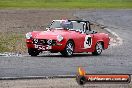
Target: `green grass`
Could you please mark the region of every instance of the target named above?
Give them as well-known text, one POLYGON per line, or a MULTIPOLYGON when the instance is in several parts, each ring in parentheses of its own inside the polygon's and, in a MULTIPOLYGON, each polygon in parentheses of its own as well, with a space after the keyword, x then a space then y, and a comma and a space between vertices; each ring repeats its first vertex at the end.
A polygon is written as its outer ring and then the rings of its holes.
POLYGON ((0 0, 0 8, 132 8, 132 0, 0 0))
POLYGON ((3 52, 25 52, 26 48, 25 40, 25 36, 23 34, 19 34, 7 33, 0 33, 0 53, 3 52))

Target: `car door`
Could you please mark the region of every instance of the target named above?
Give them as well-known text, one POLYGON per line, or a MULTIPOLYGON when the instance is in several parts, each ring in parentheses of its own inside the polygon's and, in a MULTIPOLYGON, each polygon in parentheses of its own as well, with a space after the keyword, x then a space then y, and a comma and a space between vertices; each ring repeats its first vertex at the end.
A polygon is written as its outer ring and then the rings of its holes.
POLYGON ((77 40, 76 38, 76 43, 77 51, 80 52, 88 52, 93 46, 92 47, 93 43, 93 40, 94 42, 93 37, 95 35, 91 34, 79 33, 78 32, 77 40))
POLYGON ((71 36, 74 36, 74 40, 75 44, 74 52, 82 52, 83 48, 82 50, 84 40, 84 36, 85 34, 83 32, 83 27, 84 23, 81 23, 76 21, 72 21, 73 25, 73 29, 75 32, 73 33, 75 34, 71 36))
POLYGON ((90 49, 91 49, 93 41, 93 34, 86 34, 86 23, 84 22, 78 22, 80 23, 76 22, 73 22, 73 26, 76 31, 77 31, 76 33, 76 37, 75 44, 76 44, 75 48, 76 46, 75 51, 78 52, 88 52, 89 50, 90 49))

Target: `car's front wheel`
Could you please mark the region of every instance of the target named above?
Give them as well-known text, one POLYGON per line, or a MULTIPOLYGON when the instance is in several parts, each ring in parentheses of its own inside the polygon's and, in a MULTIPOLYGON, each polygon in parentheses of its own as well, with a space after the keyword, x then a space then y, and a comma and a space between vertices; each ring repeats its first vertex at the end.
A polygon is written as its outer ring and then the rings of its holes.
POLYGON ((94 55, 100 55, 101 54, 103 50, 103 46, 101 42, 98 42, 95 47, 95 51, 91 53, 94 55))
POLYGON ((73 41, 68 41, 64 50, 65 51, 59 52, 64 56, 72 56, 74 51, 74 45, 73 41))
POLYGON ((29 55, 34 56, 35 56, 39 55, 39 51, 37 49, 29 48, 28 47, 28 51, 29 55))

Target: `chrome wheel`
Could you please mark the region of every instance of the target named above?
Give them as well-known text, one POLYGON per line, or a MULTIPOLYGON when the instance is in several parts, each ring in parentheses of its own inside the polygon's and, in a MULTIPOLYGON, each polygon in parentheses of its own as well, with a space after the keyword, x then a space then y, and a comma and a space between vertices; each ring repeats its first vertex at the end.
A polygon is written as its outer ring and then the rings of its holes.
POLYGON ((95 51, 91 53, 94 55, 100 55, 102 53, 103 47, 102 43, 100 42, 98 42, 95 47, 95 51))
POLYGON ((69 56, 73 54, 73 50, 74 48, 72 42, 70 42, 67 44, 66 51, 69 56))
POLYGON ((72 56, 72 55, 74 51, 74 42, 72 41, 68 41, 64 50, 65 51, 59 52, 64 56, 72 56))
POLYGON ((103 49, 102 44, 101 43, 97 43, 96 48, 97 53, 100 54, 101 54, 101 53, 103 49))

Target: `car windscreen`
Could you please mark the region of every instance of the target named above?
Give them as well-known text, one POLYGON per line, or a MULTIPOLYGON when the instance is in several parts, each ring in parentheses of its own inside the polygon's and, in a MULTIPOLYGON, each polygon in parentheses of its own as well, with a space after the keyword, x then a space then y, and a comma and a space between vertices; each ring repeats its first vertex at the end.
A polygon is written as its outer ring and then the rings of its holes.
POLYGON ((50 26, 50 28, 62 28, 60 24, 60 21, 53 21, 50 26))
POLYGON ((76 30, 83 30, 84 28, 84 23, 81 22, 79 23, 75 21, 71 22, 73 23, 73 29, 76 30))
POLYGON ((84 23, 83 22, 69 21, 65 21, 55 20, 57 21, 53 21, 50 26, 50 28, 57 29, 68 29, 78 31, 83 31, 84 27, 84 23))
POLYGON ((53 21, 50 26, 50 28, 57 29, 63 29, 61 28, 68 29, 73 29, 73 25, 72 22, 66 21, 53 21))

